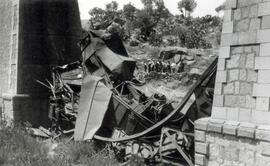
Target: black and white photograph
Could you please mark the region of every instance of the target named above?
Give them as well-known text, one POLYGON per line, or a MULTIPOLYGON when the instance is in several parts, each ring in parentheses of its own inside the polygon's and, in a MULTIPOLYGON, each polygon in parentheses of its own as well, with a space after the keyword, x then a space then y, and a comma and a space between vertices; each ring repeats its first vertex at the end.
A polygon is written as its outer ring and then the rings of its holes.
POLYGON ((0 0, 0 166, 270 166, 270 0, 95 0, 0 0))

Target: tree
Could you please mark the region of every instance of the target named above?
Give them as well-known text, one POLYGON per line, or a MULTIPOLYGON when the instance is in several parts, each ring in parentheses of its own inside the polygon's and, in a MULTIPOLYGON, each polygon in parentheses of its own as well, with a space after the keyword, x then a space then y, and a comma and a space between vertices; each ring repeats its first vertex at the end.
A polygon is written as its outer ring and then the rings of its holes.
POLYGON ((92 8, 89 12, 90 18, 89 22, 90 20, 90 28, 93 29, 99 29, 106 26, 108 23, 107 18, 106 20, 107 15, 106 17, 106 11, 100 8, 96 7, 94 8, 92 8))
POLYGON ((115 1, 113 1, 107 4, 106 5, 106 13, 107 19, 111 20, 111 21, 115 19, 120 17, 120 13, 118 11, 118 3, 115 1))
POLYGON ((178 9, 179 9, 181 13, 183 13, 185 17, 190 16, 190 15, 194 10, 197 6, 197 2, 194 0, 182 0, 178 2, 178 9))
POLYGON ((107 11, 111 11, 116 12, 118 8, 118 3, 115 1, 113 1, 107 4, 106 5, 106 9, 107 11))
POLYGON ((133 21, 135 19, 135 15, 136 9, 130 2, 129 4, 127 4, 123 6, 123 14, 126 20, 133 21))
POLYGON ((166 22, 166 21, 171 15, 169 11, 165 6, 163 0, 141 0, 144 6, 144 8, 138 12, 137 11, 136 18, 136 24, 141 31, 141 33, 145 38, 145 39, 149 38, 151 33, 156 34, 160 33, 161 32, 155 33, 156 30, 160 29, 159 26, 162 22, 166 22))
POLYGON ((120 17, 121 13, 122 12, 118 11, 118 3, 115 1, 109 2, 111 3, 106 4, 106 9, 104 10, 102 9, 97 7, 93 8, 89 11, 90 19, 90 28, 93 29, 105 29, 116 19, 120 17))

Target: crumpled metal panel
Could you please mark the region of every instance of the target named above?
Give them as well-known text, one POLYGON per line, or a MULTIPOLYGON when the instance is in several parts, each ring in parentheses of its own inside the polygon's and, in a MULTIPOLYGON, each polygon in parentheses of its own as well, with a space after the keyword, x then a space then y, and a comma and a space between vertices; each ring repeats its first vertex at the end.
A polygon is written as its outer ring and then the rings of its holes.
POLYGON ((87 75, 83 80, 83 83, 80 96, 80 103, 79 107, 78 116, 76 122, 74 137, 75 140, 87 140, 92 139, 94 135, 98 130, 101 126, 109 104, 112 94, 112 93, 109 88, 106 87, 102 81, 102 78, 94 76, 87 75))

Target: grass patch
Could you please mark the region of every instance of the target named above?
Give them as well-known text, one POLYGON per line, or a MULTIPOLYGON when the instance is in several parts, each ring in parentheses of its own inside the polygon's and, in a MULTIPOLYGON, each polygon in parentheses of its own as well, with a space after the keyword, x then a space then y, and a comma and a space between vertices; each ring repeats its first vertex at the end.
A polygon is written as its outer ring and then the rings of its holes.
POLYGON ((39 141, 35 138, 29 135, 25 129, 21 127, 1 127, 0 132, 0 165, 7 166, 68 166, 81 165, 79 166, 98 165, 117 165, 119 164, 115 158, 114 153, 106 146, 97 146, 96 143, 91 142, 70 142, 69 144, 65 144, 63 139, 56 142, 48 141, 39 141))

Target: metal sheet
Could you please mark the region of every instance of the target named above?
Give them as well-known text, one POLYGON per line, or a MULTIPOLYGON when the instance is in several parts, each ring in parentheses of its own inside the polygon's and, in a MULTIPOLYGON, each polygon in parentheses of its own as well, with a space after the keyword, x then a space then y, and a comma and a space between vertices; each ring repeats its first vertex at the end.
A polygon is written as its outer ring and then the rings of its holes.
POLYGON ((85 140, 92 139, 94 135, 98 130, 101 126, 109 104, 112 94, 112 92, 101 82, 102 78, 88 75, 83 80, 83 84, 80 96, 80 100, 79 113, 76 122, 74 138, 76 140, 85 140))

